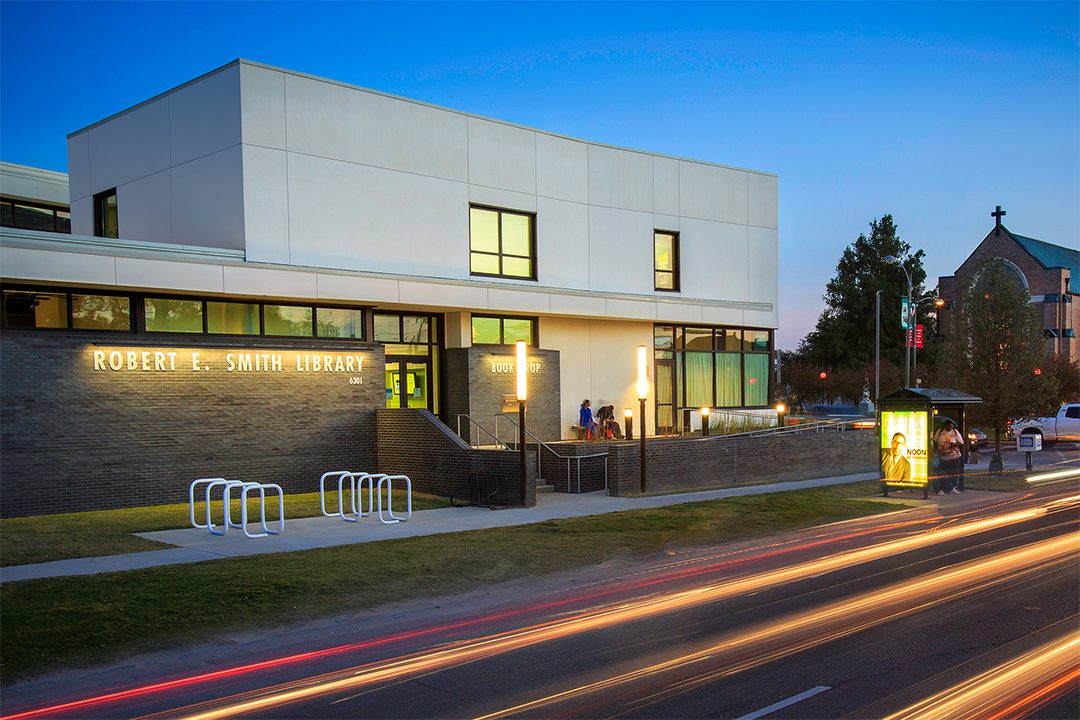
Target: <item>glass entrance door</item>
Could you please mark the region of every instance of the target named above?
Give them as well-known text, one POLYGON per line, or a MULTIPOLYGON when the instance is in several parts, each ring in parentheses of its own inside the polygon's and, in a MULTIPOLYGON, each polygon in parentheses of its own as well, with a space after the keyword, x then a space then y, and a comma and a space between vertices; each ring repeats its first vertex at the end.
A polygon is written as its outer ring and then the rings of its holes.
POLYGON ((424 408, 432 411, 429 360, 415 357, 387 356, 385 369, 386 381, 386 408, 424 408))

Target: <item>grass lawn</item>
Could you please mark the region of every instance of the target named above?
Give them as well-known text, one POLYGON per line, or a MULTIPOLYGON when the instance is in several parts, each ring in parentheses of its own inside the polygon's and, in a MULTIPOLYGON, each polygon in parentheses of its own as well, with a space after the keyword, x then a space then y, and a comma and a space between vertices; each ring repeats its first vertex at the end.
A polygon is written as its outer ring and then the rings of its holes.
POLYGON ((267 627, 268 617, 279 623, 377 606, 384 603, 464 591, 481 585, 601 563, 615 557, 650 555, 672 546, 690 547, 766 535, 779 531, 894 510, 894 506, 865 499, 877 490, 877 481, 830 487, 742 497, 509 527, 288 553, 248 557, 100 575, 30 581, 0 585, 0 624, 4 628, 0 675, 6 684, 37 672, 83 662, 97 663, 178 643, 198 643, 227 631, 267 627), (343 584, 341 568, 394 568, 386 573, 355 572, 343 584), (205 622, 207 607, 213 608, 214 623, 205 622))
POLYGON ((972 472, 965 473, 965 490, 999 491, 1008 492, 1019 492, 1030 490, 1031 486, 1025 480, 1031 473, 1024 471, 1007 471, 1002 473, 972 472))
MULTIPOLYGON (((50 515, 0 520, 0 567, 75 558, 165 549, 171 546, 137 537, 133 533, 189 527, 189 506, 185 503, 146 507, 50 515)), ((286 519, 320 515, 319 492, 285 495, 286 519)), ((413 508, 420 510, 449 506, 445 498, 413 493, 413 508)), ((268 518, 277 519, 277 498, 267 498, 268 518)), ((222 501, 212 502, 214 521, 220 524, 222 515, 222 501)), ((235 499, 230 502, 232 518, 240 517, 240 500, 235 499)), ((326 494, 328 507, 337 508, 337 491, 326 494)), ((249 514, 257 515, 257 502, 249 499, 249 514)), ((404 494, 400 493, 400 503, 404 507, 404 494)), ((200 502, 196 507, 197 515, 203 506, 200 502)), ((399 494, 395 490, 395 501, 399 494)))

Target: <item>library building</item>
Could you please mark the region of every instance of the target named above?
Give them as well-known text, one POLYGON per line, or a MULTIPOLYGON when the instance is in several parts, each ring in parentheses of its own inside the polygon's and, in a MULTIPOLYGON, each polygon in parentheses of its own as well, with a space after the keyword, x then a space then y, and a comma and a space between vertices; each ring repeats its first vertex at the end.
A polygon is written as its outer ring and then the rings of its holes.
MULTIPOLYGON (((515 342, 527 343, 529 443, 538 444, 529 472, 566 493, 608 489, 608 469, 565 458, 600 456, 607 446, 578 425, 583 401, 647 436, 680 435, 700 427, 702 408, 768 416, 772 405, 778 269, 777 177, 772 174, 586 141, 239 59, 67 136, 68 174, 0 162, 0 281, 2 290, 0 508, 4 517, 185 501, 188 481, 206 475, 278 482, 289 492, 312 491, 328 469, 412 471, 416 490, 446 494, 472 470, 515 472, 516 453, 502 452, 517 435, 515 342), (643 418, 636 384, 638 346, 647 347, 649 385, 643 418)), ((532 504, 534 487, 516 502, 532 504)))

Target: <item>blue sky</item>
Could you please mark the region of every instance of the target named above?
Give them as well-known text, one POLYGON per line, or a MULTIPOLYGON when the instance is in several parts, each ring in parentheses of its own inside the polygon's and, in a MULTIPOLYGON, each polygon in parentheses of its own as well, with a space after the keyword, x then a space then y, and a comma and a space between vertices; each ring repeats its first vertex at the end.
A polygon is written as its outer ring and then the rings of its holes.
POLYGON ((781 282, 780 347, 793 347, 817 320, 823 289, 843 248, 881 214, 892 213, 905 240, 926 250, 929 276, 951 274, 989 229, 994 205, 1006 206, 1006 224, 1018 232, 1075 248, 1080 226, 1080 3, 881 3, 559 4, 165 3, 0 3, 0 160, 66 171, 66 134, 234 59, 242 57, 591 140, 774 172, 780 176, 781 282))

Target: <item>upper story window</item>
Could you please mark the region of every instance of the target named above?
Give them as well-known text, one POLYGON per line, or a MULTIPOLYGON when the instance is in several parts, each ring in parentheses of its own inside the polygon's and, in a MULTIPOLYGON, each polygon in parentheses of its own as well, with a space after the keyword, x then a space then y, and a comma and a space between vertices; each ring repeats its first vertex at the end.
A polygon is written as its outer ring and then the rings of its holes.
POLYGON ((530 318, 478 316, 474 315, 472 319, 472 344, 477 345, 485 345, 514 344, 519 340, 524 340, 527 344, 536 346, 537 342, 536 333, 536 319, 530 318))
POLYGON ((131 331, 131 306, 129 296, 57 291, 16 290, 4 289, 3 294, 3 314, 5 327, 28 328, 131 331))
POLYGON ((117 189, 113 189, 94 195, 94 235, 100 237, 119 238, 117 202, 117 189))
POLYGON ((660 291, 678 292, 680 288, 679 275, 679 233, 656 230, 654 234, 654 289, 660 291))
POLYGON ((0 202, 0 226, 52 232, 70 233, 70 213, 68 208, 18 200, 10 198, 2 198, 0 202))
POLYGON ((527 279, 533 280, 537 278, 536 267, 535 216, 530 214, 475 206, 470 208, 470 266, 472 275, 527 279))

